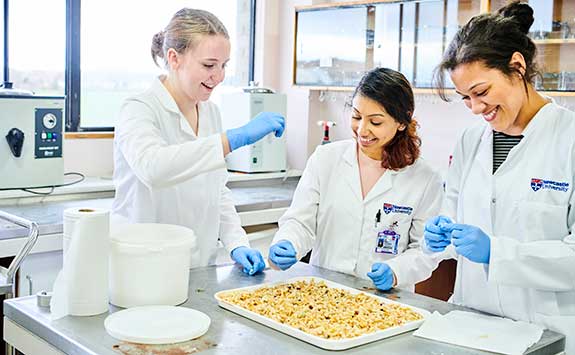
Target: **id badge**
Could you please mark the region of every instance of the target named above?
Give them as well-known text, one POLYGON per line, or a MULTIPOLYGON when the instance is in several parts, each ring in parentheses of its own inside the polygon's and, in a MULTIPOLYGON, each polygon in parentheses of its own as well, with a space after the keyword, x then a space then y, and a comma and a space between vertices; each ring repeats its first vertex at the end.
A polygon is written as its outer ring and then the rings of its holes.
POLYGON ((378 232, 377 237, 377 243, 375 248, 375 252, 378 253, 397 255, 398 253, 398 244, 400 237, 400 235, 396 233, 394 229, 397 225, 397 222, 394 222, 388 229, 378 232))

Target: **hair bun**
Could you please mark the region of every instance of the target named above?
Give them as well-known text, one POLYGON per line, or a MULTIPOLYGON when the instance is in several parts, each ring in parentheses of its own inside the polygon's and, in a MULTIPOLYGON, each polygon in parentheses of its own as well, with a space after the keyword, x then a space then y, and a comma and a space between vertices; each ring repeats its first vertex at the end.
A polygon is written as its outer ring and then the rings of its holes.
POLYGON ((522 3, 518 1, 515 1, 501 8, 498 12, 501 16, 514 19, 518 24, 520 29, 523 33, 528 34, 530 28, 534 21, 533 10, 527 3, 522 3))
POLYGON ((165 33, 164 31, 160 31, 153 36, 152 45, 152 51, 156 52, 156 55, 160 57, 161 58, 163 58, 163 45, 165 33))

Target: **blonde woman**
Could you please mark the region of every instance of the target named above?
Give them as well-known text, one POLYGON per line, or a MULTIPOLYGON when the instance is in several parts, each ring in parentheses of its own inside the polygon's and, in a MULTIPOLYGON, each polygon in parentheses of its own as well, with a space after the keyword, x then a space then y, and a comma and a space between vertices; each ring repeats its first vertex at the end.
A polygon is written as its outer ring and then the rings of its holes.
POLYGON ((224 80, 226 65, 230 56, 230 43, 227 30, 217 17, 207 11, 185 8, 175 14, 165 29, 154 36, 151 51, 154 62, 162 61, 168 73, 155 78, 147 91, 126 100, 122 108, 115 132, 115 164, 114 181, 117 189, 112 213, 131 222, 165 223, 182 225, 193 229, 198 238, 200 259, 193 262, 194 266, 203 266, 214 262, 219 238, 231 254, 232 259, 242 265, 244 272, 252 275, 264 269, 262 254, 250 247, 226 184, 227 176, 224 157, 235 149, 255 142, 271 133, 281 137, 284 129, 284 118, 279 114, 268 112, 261 113, 244 126, 223 132, 219 110, 209 99, 215 87, 224 80))

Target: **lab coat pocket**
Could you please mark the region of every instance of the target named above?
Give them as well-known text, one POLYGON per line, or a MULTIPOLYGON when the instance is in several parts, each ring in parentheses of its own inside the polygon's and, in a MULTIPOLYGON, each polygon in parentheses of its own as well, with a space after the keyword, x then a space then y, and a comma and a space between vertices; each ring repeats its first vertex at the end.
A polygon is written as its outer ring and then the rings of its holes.
POLYGON ((568 212, 568 205, 558 205, 540 202, 526 201, 520 201, 518 207, 521 237, 524 241, 547 240, 554 240, 561 239, 568 234, 567 216, 568 212))

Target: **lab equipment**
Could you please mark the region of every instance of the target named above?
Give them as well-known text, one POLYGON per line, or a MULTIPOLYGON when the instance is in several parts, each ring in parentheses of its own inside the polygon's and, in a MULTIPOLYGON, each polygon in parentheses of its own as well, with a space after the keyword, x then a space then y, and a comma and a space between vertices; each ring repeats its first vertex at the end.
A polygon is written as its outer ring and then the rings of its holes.
POLYGON ((377 289, 384 291, 386 291, 392 288, 394 283, 394 277, 393 272, 389 266, 385 263, 374 263, 372 266, 372 271, 366 274, 373 282, 377 289))
POLYGON ((64 98, 55 96, 13 95, 10 90, 5 90, 0 93, 0 139, 4 142, 0 142, 0 189, 13 189, 47 187, 61 185, 64 179, 63 143, 64 122, 64 98))
POLYGON ((332 121, 319 120, 321 121, 317 121, 317 124, 323 127, 323 137, 321 143, 322 145, 326 144, 331 143, 330 137, 329 135, 330 127, 332 127, 336 125, 336 123, 332 121))
POLYGON ((226 134, 230 145, 230 149, 233 151, 244 146, 253 144, 261 139, 268 134, 272 133, 277 137, 281 137, 285 127, 285 120, 282 115, 272 112, 260 112, 256 117, 243 126, 236 128, 227 130, 226 134))
MULTIPOLYGON (((262 112, 274 112, 284 117, 286 116, 286 95, 278 94, 266 89, 257 87, 249 87, 240 92, 229 93, 222 95, 220 108, 224 130, 233 129, 243 126, 257 119, 257 115, 262 112)), ((269 134, 256 142, 251 141, 246 145, 231 152, 226 158, 227 170, 249 173, 286 171, 286 147, 285 134, 279 137, 273 134, 269 134)))
POLYGON ((163 224, 143 223, 139 224, 128 224, 117 227, 112 231, 110 241, 110 303, 122 307, 130 307, 150 305, 179 305, 188 299, 189 272, 190 266, 199 264, 199 250, 197 246, 197 237, 192 229, 177 225, 163 224), (149 287, 152 281, 154 287, 149 287))
POLYGON ((454 246, 457 253, 474 262, 488 264, 490 257, 490 237, 479 228, 475 226, 464 224, 445 224, 441 229, 451 233, 451 241, 454 246))
POLYGON ((287 269, 297 262, 296 252, 291 242, 284 240, 271 246, 269 252, 269 256, 270 260, 282 270, 286 270, 287 269))
POLYGON ((265 263, 262 256, 260 252, 255 249, 250 248, 243 246, 235 248, 231 253, 231 256, 233 260, 240 264, 243 268, 243 272, 250 275, 253 275, 265 269, 265 263))

